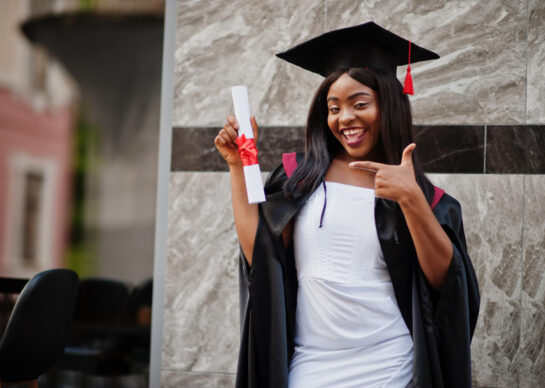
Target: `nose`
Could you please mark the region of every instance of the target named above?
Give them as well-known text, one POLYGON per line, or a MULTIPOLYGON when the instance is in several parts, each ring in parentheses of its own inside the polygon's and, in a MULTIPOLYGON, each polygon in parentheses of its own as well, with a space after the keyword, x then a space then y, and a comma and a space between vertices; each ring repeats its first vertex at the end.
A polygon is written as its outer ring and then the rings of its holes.
POLYGON ((355 116, 352 110, 350 109, 342 109, 340 113, 339 120, 341 124, 347 124, 351 122, 355 117, 355 116))

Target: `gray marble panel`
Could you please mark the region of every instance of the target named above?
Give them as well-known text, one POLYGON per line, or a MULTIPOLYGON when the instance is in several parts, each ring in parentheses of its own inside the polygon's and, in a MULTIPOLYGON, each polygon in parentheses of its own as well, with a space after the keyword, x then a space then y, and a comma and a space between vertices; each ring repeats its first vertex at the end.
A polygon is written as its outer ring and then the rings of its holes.
POLYGON ((235 383, 235 375, 231 374, 209 373, 181 372, 163 371, 161 377, 161 388, 177 388, 181 387, 202 388, 223 388, 234 387, 235 383))
MULTIPOLYGON (((216 378, 204 371, 227 372, 216 377, 221 381, 235 371, 238 346, 237 244, 231 215, 228 173, 203 173, 177 172, 171 174, 169 236, 169 252, 167 265, 163 365, 163 386, 216 386, 216 378)), ((521 286, 520 282, 522 247, 523 199, 523 175, 490 175, 428 174, 433 182, 458 199, 463 206, 465 227, 469 250, 478 276, 482 299, 480 315, 472 347, 474 385, 478 387, 516 386, 519 380, 519 369, 525 360, 532 359, 531 368, 539 367, 543 354, 542 349, 523 353, 519 348, 521 325, 521 286)), ((539 318, 543 312, 543 296, 545 284, 534 272, 528 271, 528 284, 525 288, 529 315, 523 323, 530 331, 536 324, 533 318, 539 318)), ((539 191, 527 183, 527 189, 537 194, 526 201, 539 201, 539 191)), ((544 230, 536 229, 534 240, 528 240, 531 232, 526 232, 528 241, 538 241, 544 230)), ((541 180, 533 185, 543 188, 543 177, 534 177, 541 180)), ((534 217, 538 222, 541 210, 536 210, 534 217)), ((526 247, 527 258, 532 244, 528 242, 526 247)), ((532 379, 541 378, 533 372, 532 379)), ((230 381, 222 386, 233 386, 230 381)), ((536 342, 540 337, 532 337, 536 342)))
POLYGON ((166 269, 162 368, 167 370, 235 372, 239 341, 238 258, 238 247, 230 202, 229 173, 199 173, 181 172, 171 174, 169 206, 168 249, 166 269))
MULTIPOLYGON (((357 24, 371 20, 392 31, 436 52, 442 57, 438 60, 415 64, 412 68, 415 92, 411 98, 416 123, 428 124, 449 123, 463 124, 474 123, 500 123, 525 123, 526 68, 526 34, 527 16, 526 1, 516 0, 494 1, 462 1, 410 0, 401 2, 397 0, 367 0, 355 2, 326 0, 327 12, 327 29, 333 29, 357 24)), ((398 68, 398 76, 402 82, 405 77, 405 67, 398 68)))
POLYGON ((527 123, 545 123, 545 83, 542 78, 545 73, 545 1, 541 0, 528 0, 528 39, 527 74, 528 79, 527 94, 527 123))
POLYGON ((265 125, 302 125, 306 120, 307 110, 314 92, 321 81, 321 77, 295 67, 275 57, 276 53, 283 51, 294 43, 323 32, 324 28, 324 10, 323 1, 283 2, 280 6, 277 0, 252 1, 240 0, 220 0, 211 2, 203 0, 179 0, 178 5, 178 20, 175 55, 175 81, 173 122, 174 126, 222 126, 227 114, 232 112, 230 86, 243 84, 248 86, 252 114, 256 116, 258 123, 265 125))
POLYGON ((477 273, 481 296, 480 314, 472 344, 472 359, 473 385, 477 387, 515 387, 518 383, 518 376, 520 364, 516 356, 519 349, 521 321, 520 314, 521 286, 520 282, 522 249, 523 197, 523 175, 474 175, 430 174, 430 180, 460 201, 463 210, 464 224, 469 253, 477 273))
POLYGON ((522 281, 521 349, 520 354, 521 363, 520 374, 520 388, 526 388, 545 387, 545 241, 545 224, 542 219, 545 214, 545 203, 544 199, 545 185, 545 176, 541 175, 525 176, 524 238, 524 247, 522 281))

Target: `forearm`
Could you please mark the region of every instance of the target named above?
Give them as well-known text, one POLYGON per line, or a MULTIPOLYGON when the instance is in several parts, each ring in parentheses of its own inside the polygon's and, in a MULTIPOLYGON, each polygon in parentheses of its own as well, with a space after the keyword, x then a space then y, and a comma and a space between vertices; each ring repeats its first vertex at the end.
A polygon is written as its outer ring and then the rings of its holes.
POLYGON ((435 289, 439 289, 443 284, 453 255, 452 244, 449 238, 435 217, 423 193, 419 187, 399 202, 401 208, 405 217, 407 225, 413 241, 421 268, 428 281, 435 289))
POLYGON ((257 204, 249 204, 248 202, 243 169, 242 164, 229 165, 231 182, 231 187, 233 210, 235 225, 240 245, 248 263, 251 267, 254 242, 257 230, 258 220, 258 211, 257 204))

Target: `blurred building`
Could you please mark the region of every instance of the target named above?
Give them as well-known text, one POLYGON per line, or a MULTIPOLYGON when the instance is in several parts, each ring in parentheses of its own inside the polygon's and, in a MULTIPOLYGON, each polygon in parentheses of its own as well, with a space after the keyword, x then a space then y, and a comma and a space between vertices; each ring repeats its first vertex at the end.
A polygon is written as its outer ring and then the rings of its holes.
MULTIPOLYGON (((36 0, 3 0, 0 4, 0 277, 31 277, 39 271, 55 267, 69 267, 77 272, 81 280, 74 321, 68 345, 62 358, 52 370, 41 378, 40 387, 113 386, 142 387, 146 386, 149 358, 150 320, 155 219, 155 210, 164 2, 136 0, 125 1, 87 0, 58 1, 36 0)), ((9 311, 11 304, 0 305, 2 312, 9 311)))
POLYGON ((64 70, 42 50, 37 50, 28 43, 19 29, 19 23, 27 17, 30 11, 30 4, 26 1, 3 1, 0 16, 0 112, 0 274, 26 277, 44 269, 62 266, 67 247, 67 232, 71 202, 71 144, 74 125, 74 108, 77 98, 76 89, 64 70))
POLYGON ((163 1, 129 1, 95 0, 81 1, 7 0, 2 3, 0 23, 2 29, 0 73, 0 272, 13 276, 30 276, 39 270, 56 266, 70 266, 82 276, 112 277, 135 284, 151 276, 153 264, 153 243, 155 215, 155 193, 163 18, 163 1))

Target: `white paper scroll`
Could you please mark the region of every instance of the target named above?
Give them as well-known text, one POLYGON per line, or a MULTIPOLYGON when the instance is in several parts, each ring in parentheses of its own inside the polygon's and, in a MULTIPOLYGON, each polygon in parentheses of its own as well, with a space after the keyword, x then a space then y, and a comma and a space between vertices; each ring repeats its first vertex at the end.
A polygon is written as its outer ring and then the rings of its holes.
MULTIPOLYGON (((246 86, 235 86, 231 88, 235 115, 239 124, 239 137, 243 135, 248 139, 252 139, 254 138, 250 120, 250 114, 248 94, 246 86)), ((250 204, 264 202, 265 200, 265 196, 260 168, 258 164, 248 165, 243 167, 247 191, 248 201, 250 204)))

